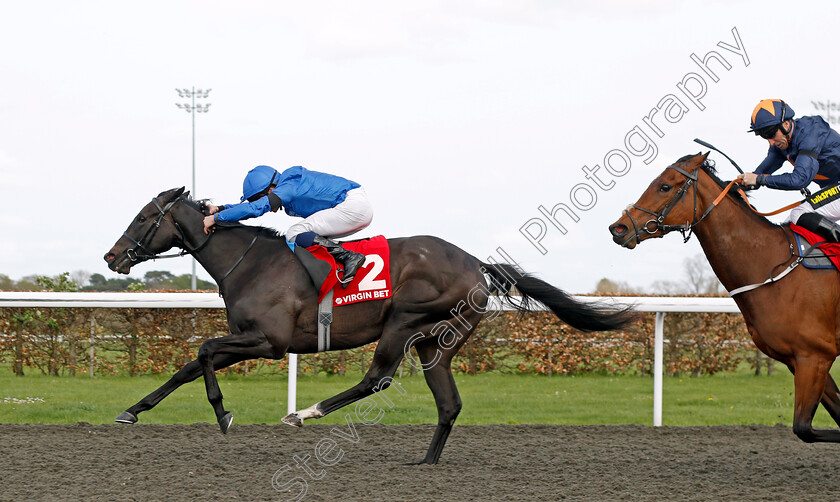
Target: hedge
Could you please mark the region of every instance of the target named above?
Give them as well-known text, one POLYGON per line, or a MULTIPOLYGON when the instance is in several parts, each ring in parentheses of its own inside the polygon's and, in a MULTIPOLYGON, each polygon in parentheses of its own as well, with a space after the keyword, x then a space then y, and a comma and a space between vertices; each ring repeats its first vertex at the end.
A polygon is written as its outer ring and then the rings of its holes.
MULTIPOLYGON (((8 365, 15 374, 37 371, 51 375, 75 375, 81 373, 100 375, 122 374, 131 375, 171 373, 195 357, 202 341, 228 334, 224 309, 182 309, 0 308, 0 364, 8 365)), ((505 312, 489 314, 495 318, 483 321, 452 362, 453 371, 473 374, 490 371, 560 375, 588 373, 619 374, 651 374, 653 361, 654 314, 643 314, 628 330, 583 334, 543 312, 525 314, 505 312)), ((670 313, 665 316, 665 370, 670 375, 701 375, 732 371, 746 360, 755 367, 762 363, 750 340, 740 314, 670 313)), ((301 355, 299 369, 302 374, 364 372, 370 363, 375 344, 353 350, 301 355)), ((286 358, 280 361, 256 360, 237 364, 226 371, 248 374, 252 372, 286 372, 286 358)), ((401 370, 416 372, 412 365, 404 363, 401 370)))

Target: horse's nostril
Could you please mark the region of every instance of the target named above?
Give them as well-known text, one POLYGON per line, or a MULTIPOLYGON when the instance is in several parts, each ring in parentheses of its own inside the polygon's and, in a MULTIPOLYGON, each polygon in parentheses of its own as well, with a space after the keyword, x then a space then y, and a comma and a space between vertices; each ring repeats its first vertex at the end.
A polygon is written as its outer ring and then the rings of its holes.
POLYGON ((115 255, 112 253, 108 253, 104 255, 104 260, 109 263, 115 259, 115 255))
POLYGON ((627 227, 623 225, 616 225, 613 229, 614 233, 619 235, 623 234, 627 231, 627 227))

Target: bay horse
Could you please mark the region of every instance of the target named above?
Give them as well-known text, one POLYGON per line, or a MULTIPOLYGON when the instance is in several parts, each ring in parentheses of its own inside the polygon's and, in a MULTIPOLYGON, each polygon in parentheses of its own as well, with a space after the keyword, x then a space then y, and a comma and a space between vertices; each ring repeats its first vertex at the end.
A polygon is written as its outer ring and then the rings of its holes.
POLYGON ((744 198, 728 191, 730 185, 718 179, 707 153, 683 157, 668 167, 653 181, 635 204, 626 208, 622 216, 609 227, 615 243, 631 249, 646 239, 662 237, 673 230, 682 231, 685 241, 694 232, 715 274, 733 297, 743 316, 752 340, 763 353, 785 364, 794 375, 795 397, 793 432, 804 442, 840 442, 840 430, 815 430, 811 424, 819 402, 840 426, 840 390, 828 372, 839 353, 838 338, 840 334, 840 279, 836 270, 816 270, 794 265, 800 259, 789 224, 778 225, 757 214, 744 198))
MULTIPOLYGON (((588 331, 614 330, 623 326, 634 317, 625 307, 579 303, 562 291, 507 264, 486 264, 442 239, 428 236, 389 239, 392 297, 336 307, 331 328, 330 350, 351 349, 379 340, 370 367, 360 383, 344 392, 284 417, 283 422, 301 426, 307 418, 318 418, 388 387, 398 366, 411 346, 415 347, 437 407, 438 423, 423 463, 436 464, 462 405, 451 370, 451 359, 472 333, 486 311, 489 295, 501 292, 504 300, 523 312, 536 300, 548 307, 556 316, 575 328, 588 331), (522 296, 511 296, 514 285, 522 296)), ((202 342, 196 359, 183 366, 171 379, 117 417, 117 422, 134 423, 140 413, 149 410, 180 386, 203 376, 207 395, 222 432, 227 433, 233 417, 224 407, 215 371, 245 360, 257 358, 280 359, 287 353, 315 353, 318 349, 317 318, 318 292, 307 272, 281 236, 271 229, 237 224, 218 225, 215 231, 205 236, 203 224, 206 208, 203 201, 194 201, 182 188, 164 191, 143 207, 104 258, 110 269, 126 275, 134 265, 177 247, 194 256, 217 283, 225 303, 230 334, 202 342)))

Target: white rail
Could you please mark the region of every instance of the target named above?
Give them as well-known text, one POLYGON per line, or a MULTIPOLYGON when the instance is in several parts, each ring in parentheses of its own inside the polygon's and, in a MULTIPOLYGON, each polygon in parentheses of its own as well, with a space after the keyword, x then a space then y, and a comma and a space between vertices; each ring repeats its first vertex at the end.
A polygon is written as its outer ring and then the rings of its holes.
MULTIPOLYGON (((224 308, 224 301, 215 293, 130 293, 90 292, 64 293, 40 292, 0 292, 0 307, 52 308, 58 307, 123 308, 224 308)), ((732 298, 708 297, 604 297, 574 296, 576 300, 588 303, 596 302, 619 305, 631 305, 635 311, 655 313, 654 371, 654 393, 653 426, 662 426, 664 318, 666 312, 678 312, 739 313, 738 308, 732 298)), ((297 354, 289 353, 289 364, 288 413, 296 411, 297 354)), ((507 311, 513 309, 496 298, 491 298, 489 309, 507 311)))

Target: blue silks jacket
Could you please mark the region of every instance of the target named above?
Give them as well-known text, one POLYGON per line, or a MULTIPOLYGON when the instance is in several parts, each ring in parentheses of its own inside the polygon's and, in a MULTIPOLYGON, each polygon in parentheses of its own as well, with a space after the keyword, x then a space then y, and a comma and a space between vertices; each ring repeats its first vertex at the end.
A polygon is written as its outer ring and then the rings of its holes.
MULTIPOLYGON (((336 206, 345 200, 347 191, 362 186, 357 183, 338 176, 308 170, 300 166, 294 166, 284 171, 280 174, 277 186, 272 193, 280 198, 285 212, 290 216, 307 217, 319 211, 336 206)), ((232 222, 260 216, 271 210, 269 195, 252 202, 245 202, 237 204, 226 205, 225 209, 216 214, 215 221, 224 222, 232 222)))
POLYGON ((833 130, 823 118, 818 116, 807 116, 794 120, 794 127, 789 147, 784 150, 771 146, 766 157, 754 172, 767 175, 764 179, 764 184, 770 188, 786 190, 797 190, 805 187, 813 181, 822 188, 837 183, 840 178, 840 134, 833 130), (770 175, 781 167, 787 159, 794 165, 792 172, 776 175, 770 175))

